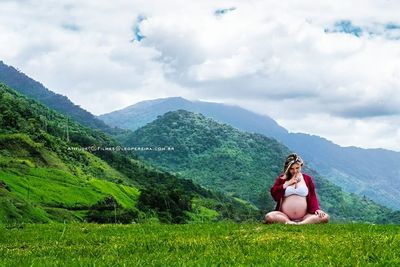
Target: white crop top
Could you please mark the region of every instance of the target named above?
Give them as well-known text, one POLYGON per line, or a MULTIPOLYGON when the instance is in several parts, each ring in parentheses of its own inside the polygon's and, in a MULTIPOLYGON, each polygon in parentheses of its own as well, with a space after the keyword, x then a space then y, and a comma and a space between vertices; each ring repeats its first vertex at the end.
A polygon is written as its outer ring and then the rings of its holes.
POLYGON ((295 188, 292 186, 290 186, 285 189, 285 193, 284 196, 286 197, 294 194, 299 195, 304 197, 308 195, 308 189, 306 185, 302 185, 295 188))

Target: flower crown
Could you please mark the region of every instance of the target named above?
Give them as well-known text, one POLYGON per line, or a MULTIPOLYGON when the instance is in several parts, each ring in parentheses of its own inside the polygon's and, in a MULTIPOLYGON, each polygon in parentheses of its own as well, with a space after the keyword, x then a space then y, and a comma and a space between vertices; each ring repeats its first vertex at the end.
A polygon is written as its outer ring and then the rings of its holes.
POLYGON ((287 172, 294 163, 299 163, 301 167, 302 165, 303 167, 304 162, 300 156, 299 157, 296 153, 292 153, 294 154, 289 155, 287 159, 293 158, 292 160, 287 163, 288 164, 286 169, 284 173, 288 173, 287 172))

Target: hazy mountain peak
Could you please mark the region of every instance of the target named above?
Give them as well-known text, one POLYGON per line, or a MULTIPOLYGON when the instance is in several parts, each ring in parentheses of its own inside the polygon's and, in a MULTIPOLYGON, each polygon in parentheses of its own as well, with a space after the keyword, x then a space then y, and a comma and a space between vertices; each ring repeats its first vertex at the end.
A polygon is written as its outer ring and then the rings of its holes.
POLYGON ((11 66, 9 66, 0 61, 0 82, 12 88, 22 94, 30 98, 38 101, 50 108, 59 112, 62 114, 69 116, 81 123, 91 128, 101 130, 110 133, 119 133, 126 132, 119 129, 112 129, 102 121, 98 119, 92 114, 84 109, 73 103, 68 97, 54 92, 48 89, 42 84, 36 81, 17 69, 11 66))
POLYGON ((205 116, 220 122, 226 123, 249 132, 271 132, 266 136, 283 135, 287 134, 287 130, 282 127, 275 121, 268 116, 255 113, 238 106, 230 105, 221 103, 209 102, 198 100, 189 100, 178 96, 176 97, 163 98, 139 102, 126 108, 106 114, 101 115, 98 117, 111 126, 116 126, 127 129, 134 130, 154 120, 159 116, 169 111, 174 111, 180 109, 203 114, 205 116))
MULTIPOLYGON (((190 103, 190 101, 184 98, 177 96, 176 97, 158 98, 159 99, 146 100, 138 102, 132 105, 120 110, 115 111, 117 112, 122 111, 129 111, 134 110, 138 108, 144 108, 158 105, 158 104, 171 102, 178 103, 190 103)), ((104 115, 99 115, 102 116, 104 115)))

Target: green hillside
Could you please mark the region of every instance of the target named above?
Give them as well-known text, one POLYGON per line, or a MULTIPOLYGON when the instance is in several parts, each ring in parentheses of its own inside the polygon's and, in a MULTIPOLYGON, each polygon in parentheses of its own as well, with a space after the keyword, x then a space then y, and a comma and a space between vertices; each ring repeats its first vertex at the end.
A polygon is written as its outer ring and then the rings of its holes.
POLYGON ((119 152, 106 149, 120 145, 101 131, 96 131, 83 126, 71 119, 52 110, 33 100, 29 99, 0 83, 0 203, 0 223, 67 221, 120 222, 145 221, 155 219, 164 222, 179 223, 198 220, 205 221, 209 220, 232 219, 236 220, 259 219, 260 213, 250 205, 226 196, 220 193, 207 190, 189 180, 179 179, 173 175, 159 170, 141 161, 131 152, 119 152), (103 148, 92 151, 86 148, 103 148))
MULTIPOLYGON (((134 146, 173 147, 174 149, 161 153, 157 151, 141 151, 140 156, 149 162, 183 177, 190 177, 196 182, 208 188, 217 188, 233 196, 247 200, 265 211, 273 210, 275 204, 270 195, 269 190, 282 169, 282 165, 289 151, 283 144, 259 134, 249 133, 240 131, 226 124, 221 124, 200 114, 179 110, 180 111, 169 112, 159 117, 154 121, 137 130, 128 137, 127 145, 134 146)), ((303 171, 313 176, 321 206, 331 215, 334 220, 357 221, 366 221, 383 223, 395 221, 395 215, 390 210, 367 199, 346 193, 314 171, 306 167, 303 171)))

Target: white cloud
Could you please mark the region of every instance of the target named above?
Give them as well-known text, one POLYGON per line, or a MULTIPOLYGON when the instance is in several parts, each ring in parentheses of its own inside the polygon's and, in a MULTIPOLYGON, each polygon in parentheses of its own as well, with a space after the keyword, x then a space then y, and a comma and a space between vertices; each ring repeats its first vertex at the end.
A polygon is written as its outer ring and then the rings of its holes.
POLYGON ((96 114, 112 111, 142 100, 177 95, 194 99, 205 99, 239 104, 255 111, 270 115, 291 131, 319 134, 343 145, 356 145, 364 147, 381 147, 400 150, 399 134, 400 110, 400 40, 398 40, 400 20, 398 16, 400 2, 387 0, 373 1, 356 0, 352 1, 251 1, 132 1, 128 0, 106 1, 85 1, 71 0, 54 3, 44 0, 28 1, 1 1, 0 6, 0 59, 18 68, 55 91, 67 95, 76 103, 96 114), (363 30, 360 36, 342 32, 325 32, 340 21, 350 21, 353 26, 363 30), (140 42, 133 41, 135 26, 144 37, 140 42), (223 9, 230 11, 216 15, 214 11, 223 9), (356 133, 354 140, 348 137, 350 133, 356 133))

